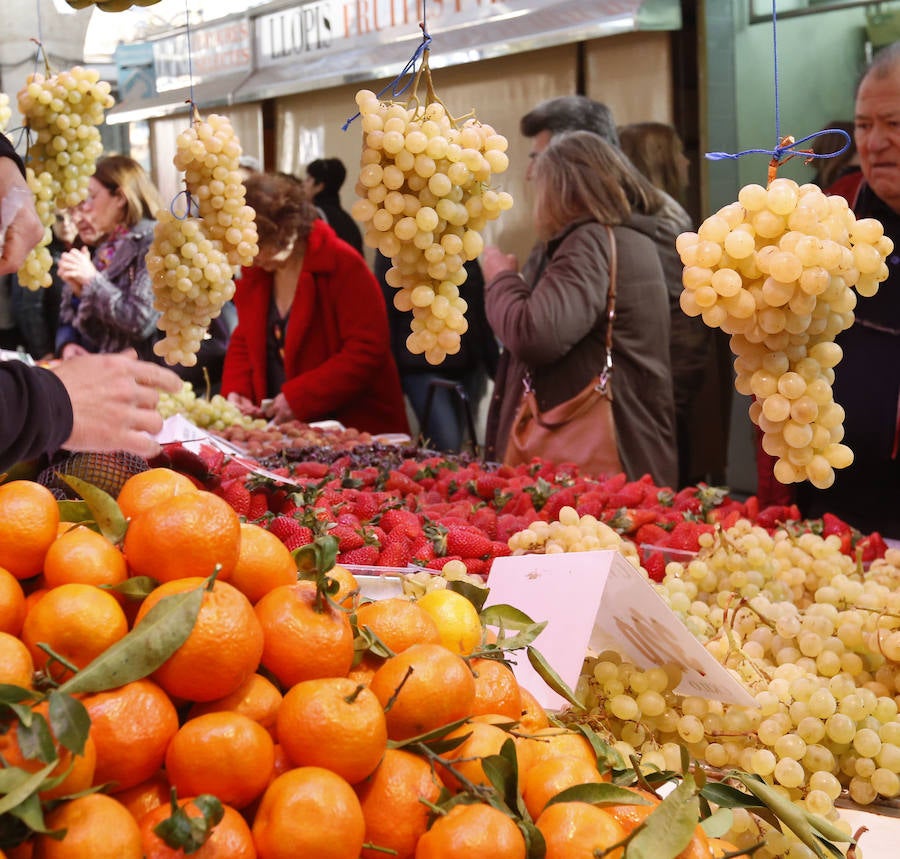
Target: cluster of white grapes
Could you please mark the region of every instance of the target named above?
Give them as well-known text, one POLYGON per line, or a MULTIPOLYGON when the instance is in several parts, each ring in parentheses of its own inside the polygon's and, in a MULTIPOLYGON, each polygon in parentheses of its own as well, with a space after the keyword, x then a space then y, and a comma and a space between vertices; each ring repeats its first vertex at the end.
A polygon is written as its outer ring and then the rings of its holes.
POLYGON ((510 193, 489 187, 493 176, 508 169, 507 139, 490 126, 471 118, 457 126, 439 101, 432 101, 423 109, 381 101, 368 89, 356 93, 364 137, 356 200, 351 211, 354 218, 365 225, 365 243, 392 261, 385 280, 396 289, 394 304, 401 311, 412 312, 407 348, 414 354, 423 354, 430 364, 440 364, 448 354, 456 354, 468 325, 464 315, 468 305, 459 292, 468 275, 463 264, 480 256, 484 244, 481 230, 514 204, 510 193))
POLYGON ((234 426, 239 426, 249 429, 259 429, 265 427, 267 421, 259 418, 254 419, 246 415, 236 406, 219 393, 209 398, 198 397, 190 382, 184 382, 181 391, 171 394, 164 392, 160 393, 157 409, 163 418, 181 414, 198 427, 212 430, 218 432, 234 426))
POLYGON ((740 190, 737 200, 705 220, 696 233, 683 233, 676 242, 684 267, 681 307, 688 316, 701 316, 706 324, 731 334, 738 393, 754 397, 749 416, 763 431, 762 448, 776 459, 774 475, 782 484, 808 480, 819 489, 831 486, 835 478, 834 469, 850 465, 854 453, 842 443, 844 411, 833 399, 834 368, 843 355, 834 338, 853 323, 857 295, 873 296, 888 273, 885 259, 894 247, 876 219, 857 219, 845 200, 838 196, 826 197, 818 187, 778 177, 765 188, 751 183, 740 190))
POLYGON ((0 133, 5 132, 12 115, 9 96, 4 92, 0 92, 0 133))
POLYGON ((154 289, 154 306, 162 314, 157 324, 165 336, 154 345, 154 351, 169 364, 195 365, 199 348, 211 322, 235 292, 233 277, 239 266, 251 264, 258 251, 255 211, 245 203, 246 192, 239 169, 241 146, 228 118, 212 114, 205 120, 195 119, 191 127, 177 137, 174 165, 184 171, 188 204, 183 218, 165 210, 159 213, 153 241, 146 258, 154 289), (191 214, 196 204, 198 216, 191 214))
POLYGON ((403 594, 414 599, 434 590, 446 589, 451 581, 460 581, 481 588, 487 587, 483 577, 469 573, 461 560, 449 560, 439 571, 425 571, 403 574, 401 584, 403 594))
POLYGON ((114 103, 108 82, 100 80, 98 70, 76 67, 54 74, 31 73, 17 96, 19 111, 29 132, 27 181, 36 198, 37 213, 45 228, 44 237, 26 258, 19 272, 20 284, 32 289, 50 286, 52 280, 49 274, 52 262, 48 247, 52 239, 51 229, 57 210, 76 206, 86 198, 89 180, 103 149, 98 126, 104 122, 105 113, 114 103))
POLYGON ((511 535, 507 541, 513 555, 534 554, 549 554, 614 549, 624 556, 635 568, 642 570, 638 550, 633 542, 622 538, 618 532, 592 515, 580 516, 572 506, 563 506, 559 512, 557 520, 551 521, 535 520, 526 528, 511 535))
MULTIPOLYGON (((678 770, 678 745, 685 746, 693 757, 718 770, 738 769, 759 775, 811 812, 835 821, 834 801, 845 791, 854 802, 866 804, 900 795, 900 589, 900 552, 893 550, 865 573, 840 551, 840 538, 777 531, 773 534, 744 520, 721 534, 700 537, 704 547, 691 563, 670 563, 658 591, 709 651, 747 686, 757 701, 753 708, 675 694, 681 675, 670 666, 642 670, 611 651, 586 660, 578 686, 590 716, 608 729, 622 754, 638 753, 643 765, 678 770)), ((730 840, 747 846, 760 833, 749 817, 737 816, 730 840)), ((774 838, 759 856, 784 856, 782 839, 774 838)))

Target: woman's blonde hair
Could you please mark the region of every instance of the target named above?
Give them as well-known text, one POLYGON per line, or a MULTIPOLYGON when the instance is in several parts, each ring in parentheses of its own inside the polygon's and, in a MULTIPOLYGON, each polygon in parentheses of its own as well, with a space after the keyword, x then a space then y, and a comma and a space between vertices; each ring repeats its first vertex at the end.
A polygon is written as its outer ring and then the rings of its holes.
POLYGON ((637 169, 655 186, 662 189, 675 199, 680 199, 684 192, 682 174, 679 168, 679 161, 683 156, 683 143, 677 132, 672 126, 657 122, 640 122, 621 127, 618 131, 621 148, 637 169))
POLYGON ((536 158, 534 167, 535 203, 535 225, 542 239, 548 239, 572 222, 589 217, 603 224, 615 225, 627 222, 632 213, 653 214, 660 210, 665 202, 662 196, 630 163, 619 150, 594 133, 585 130, 558 134, 536 158))
POLYGON ((162 204, 159 192, 142 166, 136 161, 129 157, 121 155, 112 155, 99 159, 93 177, 111 193, 120 192, 126 204, 124 221, 129 226, 133 226, 143 219, 155 219, 162 204))

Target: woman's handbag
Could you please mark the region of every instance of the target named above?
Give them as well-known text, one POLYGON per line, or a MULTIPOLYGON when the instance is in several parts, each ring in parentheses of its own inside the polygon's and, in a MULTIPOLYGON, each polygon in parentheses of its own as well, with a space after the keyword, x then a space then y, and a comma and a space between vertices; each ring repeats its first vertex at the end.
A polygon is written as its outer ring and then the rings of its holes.
POLYGON ((612 229, 607 226, 610 245, 605 367, 577 395, 541 413, 529 375, 523 380, 525 389, 514 419, 503 463, 513 466, 530 462, 534 456, 554 462, 571 462, 577 465, 582 473, 593 475, 620 473, 623 469, 618 454, 612 407, 611 379, 613 366, 612 354, 613 328, 615 312, 617 263, 616 242, 612 229))

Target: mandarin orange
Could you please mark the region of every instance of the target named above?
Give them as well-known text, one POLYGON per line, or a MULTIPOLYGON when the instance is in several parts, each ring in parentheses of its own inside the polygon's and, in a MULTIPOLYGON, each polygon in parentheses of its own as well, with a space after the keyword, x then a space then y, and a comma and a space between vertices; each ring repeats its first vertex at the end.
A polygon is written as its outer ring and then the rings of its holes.
POLYGON ((26 598, 20 583, 8 570, 0 568, 0 631, 16 636, 20 634, 26 613, 26 598))
POLYGON ((313 581, 300 581, 293 585, 280 586, 269 592, 256 603, 254 610, 263 630, 264 644, 261 661, 264 667, 274 675, 285 689, 303 680, 346 676, 354 657, 353 634, 347 614, 323 600, 317 606, 317 588, 313 581))
POLYGON ((163 583, 187 577, 207 577, 218 569, 218 581, 225 581, 230 577, 239 559, 241 531, 239 517, 232 507, 221 498, 209 492, 197 490, 168 498, 139 513, 130 521, 124 542, 124 553, 133 575, 149 576, 163 583))
POLYGON ((69 582, 97 585, 115 585, 125 581, 129 575, 123 553, 106 537, 84 526, 77 526, 67 531, 53 542, 47 552, 44 563, 44 582, 49 589, 69 582))
POLYGON ((360 606, 356 612, 358 628, 368 627, 394 654, 400 653, 415 643, 440 643, 440 635, 437 625, 431 616, 413 601, 397 597, 373 601, 360 606))
POLYGON ((178 495, 197 491, 195 484, 186 476, 171 468, 152 468, 129 477, 121 487, 116 500, 123 515, 130 519, 161 502, 178 495))
POLYGON ((172 696, 193 701, 212 701, 234 693, 258 667, 263 650, 263 631, 248 598, 229 583, 217 580, 210 589, 203 578, 188 577, 168 581, 151 592, 142 602, 135 622, 140 623, 150 609, 164 597, 197 588, 204 588, 200 610, 192 631, 178 650, 152 674, 153 679, 172 696))
POLYGON ((0 486, 0 565, 18 579, 27 579, 41 572, 45 556, 51 544, 56 538, 60 517, 57 502, 50 490, 38 483, 24 480, 15 480, 0 486))
POLYGON ((78 668, 83 668, 128 632, 128 624, 124 611, 117 600, 111 593, 91 584, 70 583, 49 589, 28 611, 22 628, 22 639, 31 653, 36 669, 46 671, 58 680, 70 675, 69 669, 49 655, 40 645, 46 645, 61 657, 78 668))
POLYGON ((83 702, 91 718, 91 736, 97 747, 97 764, 94 777, 94 785, 110 784, 113 792, 133 787, 152 777, 161 768, 169 741, 178 729, 178 713, 170 698, 158 685, 148 679, 141 679, 117 688, 88 696, 83 702))
POLYGON ((351 786, 337 774, 319 767, 298 767, 278 776, 266 789, 251 827, 259 859, 296 859, 300 857, 315 857, 319 859, 358 859, 365 837, 365 822, 359 801, 351 786))
MULTIPOLYGON (((187 855, 184 850, 171 847, 153 829, 161 823, 170 818, 172 811, 169 803, 154 808, 139 821, 144 859, 183 859, 188 855, 194 859, 258 859, 250 828, 244 818, 235 808, 223 803, 223 818, 213 828, 200 848, 187 855)), ((195 805, 193 797, 178 800, 177 804, 191 818, 202 818, 202 811, 195 805)))
POLYGON ((579 757, 568 755, 562 755, 546 758, 530 767, 524 776, 522 794, 526 807, 533 820, 537 819, 551 798, 566 789, 580 784, 599 783, 603 780, 596 766, 579 757))
POLYGON ((626 833, 623 827, 606 811, 588 803, 580 802, 561 802, 548 805, 537 820, 536 825, 544 838, 546 846, 546 859, 594 859, 599 851, 610 851, 602 854, 609 859, 622 859, 623 848, 609 849, 624 840, 626 833))
POLYGON ((455 805, 450 811, 437 819, 432 826, 419 840, 414 859, 526 859, 526 845, 524 837, 516 824, 508 815, 489 805, 476 803, 455 805))
POLYGON ((220 711, 199 716, 184 723, 170 741, 165 754, 165 768, 172 786, 176 788, 180 796, 195 796, 206 793, 214 794, 224 803, 239 809, 244 808, 261 794, 270 781, 274 765, 274 743, 270 734, 259 724, 248 717, 233 711, 220 711))
POLYGON ((297 683, 286 692, 277 716, 277 733, 282 747, 295 766, 320 766, 332 770, 352 785, 369 776, 379 763, 387 747, 387 730, 385 716, 381 703, 369 689, 346 678, 321 678, 297 683))
POLYGON ((253 673, 231 694, 209 702, 200 702, 193 704, 188 712, 188 718, 192 718, 212 712, 230 710, 244 715, 259 723, 275 738, 276 734, 276 717, 282 701, 282 694, 269 679, 258 673, 253 673))
POLYGON ((417 644, 388 659, 377 669, 369 686, 383 706, 391 705, 386 714, 389 738, 396 740, 402 740, 425 733, 470 715, 475 693, 475 685, 471 670, 462 658, 439 644, 417 644))
POLYGON ((263 596, 275 587, 293 584, 297 581, 297 569, 295 561, 284 543, 274 534, 255 524, 245 522, 240 524, 241 533, 240 552, 237 564, 228 581, 246 595, 251 603, 255 603, 263 596))
MULTIPOLYGON (((427 803, 435 803, 441 794, 442 783, 426 760, 405 750, 388 748, 376 770, 356 787, 366 824, 366 843, 382 848, 395 851, 395 859, 413 859, 418 839, 426 832, 430 811, 427 803)), ((360 859, 381 859, 385 854, 380 850, 364 848, 360 859)))
POLYGON ((0 684, 9 684, 31 689, 34 673, 34 662, 28 649, 21 640, 6 632, 0 632, 0 684))
POLYGON ((482 658, 474 658, 469 662, 475 681, 475 698, 472 710, 473 715, 488 714, 498 714, 510 717, 511 720, 520 720, 522 713, 522 698, 517 680, 509 667, 499 660, 482 658))
POLYGON ((114 798, 101 793, 92 793, 65 802, 47 814, 46 823, 48 830, 65 830, 65 835, 61 840, 49 835, 39 834, 34 841, 34 859, 142 859, 141 835, 138 825, 126 808, 114 798))

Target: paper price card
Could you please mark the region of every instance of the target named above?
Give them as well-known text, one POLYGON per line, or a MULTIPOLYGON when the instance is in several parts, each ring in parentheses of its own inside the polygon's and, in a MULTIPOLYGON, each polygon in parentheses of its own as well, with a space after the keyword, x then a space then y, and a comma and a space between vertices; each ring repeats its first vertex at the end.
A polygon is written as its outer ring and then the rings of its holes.
MULTIPOLYGON (((515 606, 537 622, 548 622, 533 644, 571 689, 575 688, 588 648, 597 652, 608 649, 617 650, 643 669, 672 662, 680 667, 682 676, 677 693, 752 706, 755 698, 696 639, 654 589, 653 585, 615 550, 602 551, 502 557, 494 560, 488 583, 490 591, 485 606, 504 604, 515 606)), ((520 684, 532 692, 547 709, 559 709, 567 705, 561 697, 549 689, 524 656, 518 656, 514 671, 520 684)))

